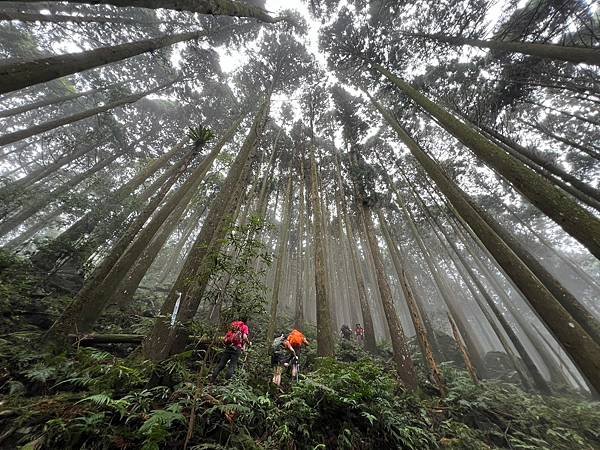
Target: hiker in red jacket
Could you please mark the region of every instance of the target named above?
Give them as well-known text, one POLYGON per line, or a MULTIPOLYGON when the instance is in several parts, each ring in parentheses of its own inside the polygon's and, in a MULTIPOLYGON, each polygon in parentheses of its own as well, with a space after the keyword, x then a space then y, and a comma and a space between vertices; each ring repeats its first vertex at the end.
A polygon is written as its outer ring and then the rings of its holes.
POLYGON ((229 362, 226 378, 228 379, 232 378, 236 370, 241 353, 246 350, 246 346, 250 343, 248 338, 249 334, 249 329, 245 322, 248 319, 244 318, 237 321, 232 322, 229 329, 224 338, 225 349, 222 354, 218 364, 212 374, 211 381, 215 382, 218 375, 225 367, 229 362))
POLYGON ((362 343, 364 343, 365 331, 363 327, 362 327, 360 323, 357 323, 355 329, 356 338, 357 342, 362 343))

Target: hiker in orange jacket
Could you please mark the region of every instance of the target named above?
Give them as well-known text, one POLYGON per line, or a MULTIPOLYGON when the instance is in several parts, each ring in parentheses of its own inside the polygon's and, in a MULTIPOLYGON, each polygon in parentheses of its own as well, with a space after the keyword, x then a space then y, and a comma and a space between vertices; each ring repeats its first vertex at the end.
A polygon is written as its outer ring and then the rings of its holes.
POLYGON ((278 338, 275 338, 273 345, 273 351, 272 364, 275 366, 273 379, 272 381, 275 385, 280 386, 283 369, 291 364, 292 366, 292 378, 297 377, 298 366, 297 362, 300 354, 301 348, 309 343, 303 333, 295 329, 286 337, 283 335, 278 338))

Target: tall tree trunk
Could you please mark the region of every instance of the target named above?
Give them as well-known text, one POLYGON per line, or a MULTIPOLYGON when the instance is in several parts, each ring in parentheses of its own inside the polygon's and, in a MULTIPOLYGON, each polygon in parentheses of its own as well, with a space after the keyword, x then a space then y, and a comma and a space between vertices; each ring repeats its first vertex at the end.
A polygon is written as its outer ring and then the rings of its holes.
MULTIPOLYGON (((183 248, 188 241, 192 233, 197 226, 199 221, 206 211, 212 197, 207 199, 204 207, 188 219, 185 230, 172 250, 170 255, 166 263, 163 268, 163 273, 158 280, 156 284, 159 285, 163 285, 168 278, 174 273, 178 266, 178 262, 182 254, 183 248)), ((180 259, 185 259, 185 254, 184 256, 180 259)))
MULTIPOLYGON (((150 200, 113 246, 110 251, 93 271, 78 294, 48 331, 46 337, 51 341, 61 343, 70 334, 88 330, 79 328, 79 323, 83 324, 88 323, 93 324, 98 317, 88 311, 89 303, 94 299, 94 295, 124 252, 146 222, 154 212, 183 171, 181 170, 169 178, 150 200)), ((100 311, 104 307, 101 303, 96 309, 100 311)))
MULTIPOLYGON (((558 373, 563 373, 556 365, 553 358, 547 354, 547 350, 537 337, 530 329, 532 323, 526 320, 521 312, 513 305, 513 301, 499 284, 495 277, 482 260, 480 255, 475 252, 470 241, 460 228, 460 224, 468 231, 475 242, 481 246, 485 253, 486 249, 478 239, 476 235, 472 235, 472 231, 467 224, 460 221, 460 216, 451 216, 445 213, 456 235, 460 237, 466 250, 471 257, 479 271, 492 286, 504 305, 510 312, 512 316, 529 339, 549 370, 553 381, 556 379, 558 373)), ((448 205, 450 209, 453 206, 448 205)), ((562 364, 564 362, 559 358, 562 364)), ((493 258, 490 254, 489 258, 493 258)))
MULTIPOLYGON (((204 15, 220 16, 218 15, 247 18, 254 18, 263 22, 274 23, 283 19, 272 18, 264 9, 254 5, 234 0, 70 0, 70 3, 77 3, 95 5, 113 5, 119 7, 136 7, 152 9, 157 9, 161 8, 179 11, 187 11, 204 15)), ((34 3, 39 0, 21 0, 25 3, 34 3)), ((52 0, 47 3, 53 3, 52 0)))
POLYGON ((30 172, 26 176, 16 180, 15 181, 0 189, 0 198, 5 198, 11 195, 15 195, 19 191, 29 188, 35 183, 45 178, 62 167, 87 154, 102 144, 102 142, 84 145, 77 150, 63 156, 47 166, 43 166, 30 172))
POLYGON ((235 211, 237 204, 237 196, 241 191, 241 185, 249 166, 249 161, 263 132, 269 112, 270 94, 262 103, 245 140, 219 192, 212 203, 208 214, 196 239, 170 292, 161 309, 161 316, 157 318, 152 330, 143 343, 144 354, 154 361, 160 361, 177 352, 185 345, 187 323, 192 319, 196 312, 213 269, 214 262, 210 261, 210 255, 219 250, 229 216, 235 211), (179 304, 177 311, 175 311, 175 304, 179 304), (176 326, 171 326, 172 319, 176 326))
POLYGON ((333 356, 335 349, 334 332, 332 326, 330 310, 331 294, 327 289, 328 283, 326 269, 326 262, 325 239, 323 233, 323 217, 318 186, 318 178, 313 142, 310 149, 310 161, 311 175, 310 179, 311 187, 311 204, 313 215, 314 251, 315 277, 316 301, 317 325, 317 352, 319 356, 333 356))
POLYGON ((451 325, 452 330, 454 338, 461 353, 465 362, 467 370, 472 380, 476 384, 480 383, 476 371, 471 361, 470 356, 461 335, 455 322, 449 312, 448 314, 448 319, 451 325))
MULTIPOLYGON (((600 126, 600 122, 588 118, 580 115, 567 112, 551 106, 545 105, 541 103, 526 99, 523 102, 556 112, 564 116, 582 121, 583 122, 596 126, 600 126)), ((596 48, 596 52, 599 53, 597 50, 596 48)))
POLYGON ((382 66, 376 64, 372 66, 435 118, 452 134, 488 164, 495 169, 538 208, 551 218, 567 232, 589 249, 591 253, 600 259, 600 220, 577 203, 572 198, 543 177, 530 169, 509 155, 501 148, 424 96, 410 85, 393 74, 382 66))
POLYGON ((42 22, 55 23, 74 23, 78 24, 85 23, 121 24, 136 25, 154 25, 171 24, 188 25, 179 21, 147 21, 118 17, 96 16, 79 16, 59 14, 39 14, 26 12, 8 11, 0 11, 0 21, 42 22))
POLYGON ((286 260, 288 244, 289 232, 291 218, 292 198, 292 171, 291 168, 289 170, 284 207, 284 211, 279 238, 277 256, 277 263, 272 293, 270 309, 270 317, 267 330, 266 342, 270 343, 274 337, 275 333, 276 324, 280 293, 282 286, 282 277, 284 269, 288 264, 286 260))
POLYGON ((294 326, 298 329, 303 329, 304 325, 304 299, 307 294, 303 287, 303 279, 309 275, 305 271, 304 259, 309 256, 305 254, 307 249, 304 245, 305 233, 305 190, 306 182, 304 174, 304 157, 300 157, 300 165, 299 206, 298 215, 298 236, 297 259, 298 263, 297 272, 295 299, 294 326))
POLYGON ((104 65, 144 53, 154 51, 180 42, 198 39, 207 33, 203 31, 195 31, 132 42, 69 54, 53 56, 24 61, 6 62, 0 65, 0 94, 2 94, 59 78, 68 75, 104 65))
MULTIPOLYGON (((478 291, 494 314, 506 334, 519 354, 532 377, 536 387, 542 393, 549 395, 551 394, 550 388, 543 377, 529 353, 481 282, 457 247, 440 222, 431 212, 425 203, 415 187, 404 174, 404 178, 409 185, 414 196, 427 216, 432 229, 454 264, 480 308, 494 329, 498 338, 505 341, 501 331, 496 329, 493 318, 489 317, 484 305, 480 304, 480 300, 477 291, 478 291), (447 248, 447 244, 451 247, 452 251, 447 248), (439 232, 443 233, 443 239, 440 235, 439 232), (475 285, 476 289, 473 287, 471 283, 475 285), (458 257, 458 262, 454 259, 458 257)), ((503 345, 511 356, 512 352, 509 347, 503 341, 503 345)), ((521 375, 520 367, 515 362, 515 370, 521 375)), ((526 387, 529 385, 528 381, 522 377, 526 387)))
POLYGON ((444 173, 434 160, 429 157, 398 123, 392 114, 375 101, 374 104, 428 174, 452 204, 481 240, 499 264, 513 280, 538 314, 558 339, 578 366, 596 389, 600 388, 600 347, 558 301, 546 287, 515 254, 508 244, 504 242, 478 213, 467 200, 466 194, 455 185, 444 173))
POLYGON ((100 161, 87 170, 73 177, 68 181, 50 192, 42 195, 35 199, 20 211, 4 220, 0 227, 0 236, 3 236, 13 230, 35 214, 60 197, 72 189, 80 183, 106 167, 117 159, 122 156, 122 152, 118 152, 113 155, 100 161))
POLYGON ((577 149, 600 161, 600 153, 590 148, 571 140, 564 137, 558 135, 554 133, 547 128, 543 126, 539 123, 535 123, 524 120, 518 120, 523 124, 538 131, 539 132, 552 138, 553 139, 569 146, 577 149))
POLYGON ((560 304, 597 344, 600 346, 600 323, 575 296, 560 283, 516 238, 471 200, 467 199, 478 215, 486 221, 495 234, 507 244, 521 261, 528 266, 531 271, 544 285, 547 289, 560 304))
POLYGON ((468 326, 468 322, 464 320, 462 310, 461 312, 455 303, 454 296, 451 294, 452 290, 447 286, 446 279, 441 275, 435 262, 417 227, 416 227, 414 218, 402 199, 392 182, 391 178, 386 175, 386 180, 389 190, 395 194, 400 209, 419 248, 433 278, 435 288, 440 294, 451 315, 457 323, 460 331, 461 337, 464 341, 469 355, 474 362, 477 370, 479 374, 485 376, 486 372, 485 362, 478 346, 473 338, 474 333, 471 332, 472 327, 468 326))
MULTIPOLYGON (((546 347, 550 349, 551 352, 558 361, 562 361, 561 355, 558 352, 558 351, 547 339, 540 331, 537 326, 533 325, 534 330, 543 341, 546 345, 546 347)), ((591 391, 592 395, 594 395, 594 390, 589 388, 583 383, 581 383, 580 378, 577 373, 572 370, 570 366, 564 365, 567 371, 573 379, 582 392, 589 390, 591 391)))
POLYGON ((447 395, 447 387, 442 374, 435 359, 433 350, 423 319, 409 283, 402 262, 402 258, 392 240, 386 220, 379 209, 377 215, 392 261, 400 282, 401 288, 409 310, 423 358, 429 368, 431 377, 434 383, 439 390, 443 397, 447 395))
POLYGON ((72 115, 52 120, 17 131, 0 136, 0 146, 7 145, 60 127, 66 125, 82 120, 127 104, 134 103, 150 94, 158 91, 173 84, 173 80, 156 87, 140 93, 130 95, 97 107, 76 113, 72 115))
MULTIPOLYGON (((167 198, 163 205, 155 212, 150 220, 139 232, 100 282, 79 293, 77 298, 70 308, 76 314, 72 314, 75 330, 86 331, 90 329, 105 308, 123 280, 169 216, 176 210, 181 203, 187 204, 202 182, 207 172, 225 144, 231 140, 240 124, 242 119, 240 117, 215 145, 211 151, 193 171, 183 184, 167 198)), ((180 173, 186 172, 187 164, 181 169, 180 173)))
POLYGON ((370 210, 363 205, 358 205, 360 215, 364 225, 369 249, 373 259, 376 273, 377 283, 381 297, 383 309, 390 333, 395 365, 399 377, 407 388, 411 390, 417 389, 417 381, 415 369, 408 348, 405 335, 399 318, 395 308, 391 290, 388 282, 382 258, 375 235, 370 210))
MULTIPOLYGON (((67 101, 76 99, 84 96, 88 96, 109 89, 116 87, 120 87, 132 81, 138 80, 138 78, 135 78, 115 83, 98 88, 96 88, 81 92, 68 92, 70 93, 58 97, 54 96, 45 97, 37 101, 20 106, 0 111, 0 118, 5 118, 20 114, 47 106, 59 104, 67 101)), ((50 17, 46 15, 40 15, 43 17, 50 17)), ((0 17, 2 17, 3 12, 0 12, 0 17)))
POLYGON ((524 42, 474 39, 460 36, 448 36, 440 34, 413 34, 413 36, 421 37, 438 41, 454 45, 465 45, 502 51, 519 53, 545 59, 571 62, 577 64, 581 63, 600 66, 600 52, 595 48, 568 46, 553 44, 547 44, 524 42))
POLYGON ((365 349, 375 355, 377 348, 374 325, 371 310, 369 305, 364 276, 360 267, 360 262, 356 247, 357 243, 357 237, 352 223, 348 216, 348 205, 343 190, 343 182, 341 176, 341 169, 338 155, 336 152, 335 157, 337 189, 339 199, 341 206, 342 217, 347 237, 353 272, 357 285, 357 294, 362 317, 362 325, 365 330, 365 349))
MULTIPOLYGON (((83 238, 93 232, 100 223, 114 211, 121 207, 125 199, 129 196, 144 182, 162 168, 179 153, 189 138, 185 137, 171 149, 155 160, 148 163, 141 171, 125 184, 110 194, 107 199, 101 202, 59 235, 48 245, 32 256, 32 260, 38 267, 49 270, 56 265, 58 261, 75 252, 80 253, 85 246, 91 248, 90 243, 82 243, 83 238)), ((184 156, 163 174, 142 193, 137 200, 142 204, 148 200, 170 177, 186 163, 186 157, 184 156)), ((119 214, 106 226, 107 230, 112 230, 115 224, 121 226, 124 219, 123 214, 119 214)), ((84 261, 87 257, 80 255, 84 261)), ((127 210, 126 215, 131 211, 127 210)))
POLYGON ((190 190, 186 195, 173 210, 165 222, 164 222, 155 235, 128 272, 125 278, 121 281, 119 286, 112 298, 112 303, 116 304, 121 307, 125 306, 132 302, 135 294, 142 280, 155 260, 157 256, 179 222, 195 192, 190 190))
POLYGON ((37 222, 22 233, 9 241, 1 247, 6 250, 14 250, 18 247, 23 244, 44 228, 51 226, 53 222, 63 211, 59 208, 55 208, 55 209, 44 215, 37 222))
POLYGON ((557 165, 539 156, 533 151, 512 141, 494 130, 483 125, 479 125, 479 128, 494 139, 509 153, 529 166, 533 169, 553 182, 558 184, 561 188, 586 204, 600 210, 600 190, 597 189, 571 175, 557 165), (553 176, 558 177, 565 182, 554 179, 553 176))

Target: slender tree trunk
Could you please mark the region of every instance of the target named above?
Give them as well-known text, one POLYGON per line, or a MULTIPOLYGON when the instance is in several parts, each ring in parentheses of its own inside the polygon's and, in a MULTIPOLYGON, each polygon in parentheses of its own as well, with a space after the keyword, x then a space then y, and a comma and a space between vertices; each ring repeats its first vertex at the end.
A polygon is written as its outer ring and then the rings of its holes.
POLYGON ((63 156, 47 166, 40 167, 32 171, 24 177, 17 180, 0 189, 0 198, 5 198, 9 196, 14 195, 19 191, 29 188, 35 183, 45 178, 62 167, 87 154, 102 144, 102 142, 89 145, 84 145, 77 150, 63 156))
POLYGON ((8 250, 13 250, 20 246, 31 238, 44 228, 51 226, 53 222, 62 212, 61 208, 56 208, 43 216, 37 222, 22 233, 16 237, 12 239, 2 246, 3 249, 8 250))
POLYGON ((311 175, 310 179, 311 185, 311 204, 313 215, 314 251, 315 277, 316 301, 317 325, 317 352, 319 356, 333 356, 335 349, 334 333, 332 326, 330 310, 331 294, 327 289, 328 283, 326 269, 326 255, 325 246, 326 244, 323 233, 323 217, 318 186, 318 179, 316 163, 314 152, 314 144, 311 144, 310 155, 310 159, 311 175))
POLYGON ((160 228, 128 272, 125 278, 121 281, 119 286, 112 298, 112 302, 122 307, 132 302, 135 294, 142 280, 155 260, 157 256, 179 222, 195 192, 191 189, 175 208, 160 228))
POLYGON ((391 179, 387 175, 386 180, 389 188, 395 195, 400 209, 419 248, 433 278, 435 288, 440 294, 450 313, 457 323, 461 334, 461 338, 464 340, 469 356, 475 362, 475 366, 479 373, 485 376, 486 372, 485 361, 480 351, 472 336, 476 333, 471 333, 471 328, 463 318, 462 311, 458 310, 451 292, 446 283, 446 279, 441 275, 435 262, 428 248, 415 224, 414 218, 397 191, 394 186, 391 179))
POLYGON ((430 343, 424 322, 410 286, 402 263, 402 259, 397 248, 393 243, 386 220, 382 213, 378 209, 377 214, 382 232, 392 259, 393 264, 397 274, 409 310, 423 358, 430 370, 431 378, 443 397, 447 395, 447 387, 441 372, 434 357, 433 349, 430 343))
POLYGON ((353 225, 348 216, 348 205, 343 190, 343 182, 341 176, 341 170, 339 158, 336 152, 335 156, 337 189, 344 225, 346 232, 353 272, 357 286, 357 295, 360 307, 362 318, 362 325, 365 330, 365 349, 374 355, 377 350, 376 340, 373 320, 371 310, 368 302, 368 298, 363 274, 360 265, 359 257, 356 249, 357 239, 353 225))
MULTIPOLYGON (((517 323, 532 343, 537 352, 550 372, 552 381, 556 382, 560 377, 558 373, 562 373, 557 367, 553 359, 547 354, 547 350, 537 337, 530 331, 531 323, 526 321, 521 312, 516 310, 512 300, 499 284, 495 277, 485 265, 478 254, 477 256, 473 250, 468 239, 458 226, 458 222, 455 223, 450 216, 446 214, 447 217, 455 234, 462 240, 464 247, 475 263, 477 269, 491 285, 498 296, 501 300, 501 304, 507 308, 517 323)), ((466 267, 471 267, 466 261, 463 265, 466 267)))
MULTIPOLYGON (((121 187, 110 194, 108 198, 97 205, 64 231, 51 242, 32 256, 32 262, 37 266, 45 270, 49 270, 56 266, 58 261, 77 252, 83 261, 87 260, 84 249, 87 246, 87 253, 94 248, 91 242, 83 242, 85 236, 91 234, 102 221, 123 205, 124 200, 130 195, 143 183, 166 165, 171 159, 177 155, 188 140, 187 136, 170 150, 155 160, 148 163, 144 169, 121 187)), ((144 203, 178 170, 186 163, 186 156, 182 158, 168 169, 136 199, 140 205, 144 203)), ((109 235, 116 226, 122 226, 125 216, 131 212, 128 209, 118 214, 104 227, 106 231, 105 235, 109 235)))
POLYGON ((144 53, 154 51, 181 42, 197 39, 207 34, 202 31, 196 31, 171 35, 139 41, 132 42, 75 53, 34 59, 29 61, 17 61, 0 64, 0 94, 2 94, 59 78, 68 75, 104 65, 144 53))
POLYGON ((407 83, 396 76, 382 66, 375 64, 374 68, 410 97, 425 110, 434 117, 452 134, 468 147, 479 157, 496 170, 537 207, 551 218, 567 232, 589 249, 591 253, 600 259, 600 220, 577 203, 572 198, 543 177, 516 160, 499 147, 443 109, 428 99, 407 83))
POLYGON ((286 260, 291 217, 292 199, 292 172, 291 168, 289 170, 284 208, 284 212, 279 238, 277 256, 277 263, 273 287, 270 309, 270 319, 268 325, 266 337, 266 342, 270 343, 274 337, 275 333, 276 324, 280 293, 282 286, 282 277, 284 269, 288 264, 286 260))
POLYGON ((115 154, 100 161, 87 170, 72 178, 68 181, 50 192, 35 199, 28 205, 19 212, 7 218, 0 226, 0 236, 3 236, 16 228, 28 219, 58 198, 68 192, 80 183, 106 167, 120 157, 123 153, 115 153, 115 154))
POLYGON ((540 157, 534 152, 512 141, 486 126, 480 125, 479 127, 486 133, 498 141, 501 146, 508 152, 551 181, 558 184, 561 188, 586 204, 600 210, 600 190, 597 189, 581 181, 576 177, 571 175, 553 163, 540 157), (554 179, 553 176, 558 177, 565 182, 554 179))
POLYGON ((448 319, 451 325, 452 330, 454 338, 462 355, 466 365, 467 370, 472 380, 475 384, 479 384, 479 380, 475 368, 472 363, 467 349, 461 336, 457 326, 452 316, 448 312, 448 319))
MULTIPOLYGON (((426 213, 432 228, 438 239, 450 257, 467 286, 473 297, 477 302, 491 325, 507 351, 514 358, 509 346, 504 343, 504 337, 501 331, 497 329, 492 317, 489 317, 484 305, 480 304, 480 300, 476 290, 478 291, 494 314, 506 334, 519 354, 532 377, 536 387, 541 392, 548 395, 551 394, 550 388, 539 371, 535 363, 524 346, 483 285, 480 281, 451 238, 441 224, 431 212, 412 183, 404 176, 412 191, 413 195, 426 213), (451 247, 452 252, 447 248, 446 243, 451 247), (438 229, 443 235, 444 239, 439 234, 438 229), (471 282, 475 284, 476 289, 471 284, 471 282), (454 256, 458 257, 458 261, 455 260, 454 256)), ((514 367, 518 373, 521 374, 521 370, 516 362, 514 367)), ((526 388, 529 384, 526 378, 522 376, 526 388)))
POLYGON ((579 324, 592 339, 600 346, 600 323, 577 298, 558 281, 516 238, 499 224, 488 214, 480 208, 471 200, 467 199, 473 209, 477 211, 478 215, 485 220, 498 237, 506 243, 518 257, 544 285, 547 289, 560 304, 579 324))
POLYGON ((590 148, 571 140, 558 135, 554 133, 547 128, 538 123, 534 123, 523 120, 518 120, 523 124, 540 132, 552 138, 553 139, 569 146, 577 149, 600 161, 600 153, 590 148))
POLYGON ((307 293, 303 288, 303 279, 308 276, 304 269, 304 259, 308 257, 305 255, 306 249, 304 246, 305 232, 305 190, 306 182, 304 174, 304 157, 300 158, 300 175, 298 223, 298 245, 297 258, 298 262, 295 301, 294 325, 298 329, 303 329, 304 325, 304 297, 307 293))
MULTIPOLYGON (((537 326, 533 325, 534 330, 543 341, 553 354, 558 361, 562 361, 561 355, 559 354, 557 350, 547 339, 540 331, 537 326)), ((594 395, 594 390, 587 388, 585 384, 580 382, 580 378, 577 373, 572 370, 568 365, 564 365, 567 371, 573 379, 582 392, 589 390, 591 391, 592 395, 594 395)))
MULTIPOLYGON (((154 212, 182 173, 181 169, 169 178, 129 226, 113 246, 108 254, 93 271, 76 297, 67 307, 60 317, 48 331, 46 336, 50 341, 61 342, 71 333, 77 334, 88 329, 80 329, 79 324, 93 323, 99 317, 89 310, 89 304, 93 301, 95 293, 102 294, 95 290, 99 288, 121 256, 146 222, 154 212)), ((95 308, 100 311, 103 305, 95 308)))
POLYGON ((64 126, 108 111, 124 105, 134 103, 150 94, 158 91, 172 84, 173 80, 169 82, 143 92, 127 96, 115 101, 110 102, 102 106, 100 106, 76 113, 72 115, 53 120, 29 127, 25 129, 6 134, 0 136, 0 146, 6 145, 64 126))
MULTIPOLYGON (((139 78, 134 78, 122 82, 110 84, 110 85, 81 92, 69 93, 58 97, 54 96, 45 97, 40 100, 17 107, 0 111, 0 118, 5 118, 24 113, 47 106, 63 103, 72 100, 85 96, 88 96, 109 89, 116 87, 121 87, 129 82, 137 80, 139 78)), ((40 15, 43 17, 50 17, 46 15, 40 15)), ((0 11, 0 17, 4 14, 0 11)))
POLYGON ((26 12, 8 11, 0 11, 0 21, 42 22, 55 23, 74 23, 78 24, 85 23, 121 24, 136 25, 152 25, 173 24, 188 25, 184 23, 175 21, 145 21, 133 19, 117 17, 95 16, 78 16, 59 14, 39 14, 26 12))
MULTIPOLYGON (((600 122, 596 121, 580 115, 567 112, 556 108, 551 106, 545 105, 541 103, 530 100, 525 99, 524 102, 533 105, 556 112, 562 115, 567 117, 576 119, 589 124, 596 126, 600 126, 600 122)), ((600 53, 596 48, 596 53, 600 55, 600 53)))
POLYGON ((546 287, 514 253, 512 249, 502 240, 466 199, 466 194, 457 187, 443 172, 440 168, 403 129, 389 112, 376 102, 374 104, 428 174, 485 245, 499 264, 513 280, 538 314, 547 325, 596 389, 600 388, 600 348, 581 326, 561 305, 546 287))
MULTIPOLYGON (((192 216, 189 220, 184 232, 173 249, 163 268, 163 273, 156 283, 158 285, 162 285, 175 271, 178 265, 178 261, 182 255, 183 248, 188 241, 192 233, 197 226, 201 218, 207 210, 207 206, 211 199, 210 198, 206 200, 206 204, 202 209, 202 210, 192 216)), ((185 259, 185 255, 184 257, 181 259, 185 259)))
POLYGON ((563 61, 570 62, 577 64, 581 63, 600 66, 600 53, 597 48, 579 47, 554 44, 547 44, 523 42, 473 39, 460 36, 449 36, 438 34, 414 34, 414 36, 421 37, 446 43, 453 45, 465 45, 502 51, 520 53, 544 59, 563 61))
MULTIPOLYGON (((247 18, 254 18, 263 22, 274 23, 283 19, 272 18, 264 9, 254 5, 234 0, 71 0, 70 3, 77 3, 95 5, 113 5, 119 7, 136 7, 152 9, 157 9, 161 8, 179 11, 187 11, 204 15, 220 16, 218 15, 247 18)), ((22 0, 23 3, 34 3, 40 0, 22 0)), ((53 3, 52 0, 47 3, 53 3)))
POLYGON ((177 279, 161 309, 161 316, 156 320, 152 330, 143 343, 143 350, 146 356, 155 361, 160 361, 177 352, 185 345, 186 325, 195 315, 212 271, 214 262, 210 261, 210 255, 219 250, 229 216, 235 211, 237 204, 236 196, 241 190, 241 185, 249 166, 249 160, 255 150, 258 141, 262 135, 269 111, 270 94, 262 103, 241 149, 231 167, 221 189, 212 203, 207 216, 177 279), (176 312, 174 308, 178 302, 180 304, 176 312), (172 316, 176 326, 171 326, 172 316))
MULTIPOLYGON (((477 268, 485 277, 485 279, 491 283, 495 291, 502 300, 502 304, 507 308, 520 327, 527 336, 548 368, 551 374, 554 374, 552 379, 554 380, 559 372, 562 374, 562 370, 558 369, 552 358, 547 354, 547 350, 534 333, 529 330, 533 323, 526 321, 522 313, 516 309, 511 298, 507 294, 487 267, 479 255, 475 252, 471 243, 460 228, 460 224, 464 227, 469 227, 464 223, 459 222, 460 217, 451 217, 446 214, 454 231, 461 239, 465 248, 475 263, 477 268)), ((485 251, 486 249, 478 239, 476 235, 471 235, 474 241, 485 251)), ((465 228, 468 231, 472 232, 470 228, 465 228)), ((490 259, 493 256, 489 255, 490 259)), ((562 361, 559 356, 559 361, 562 361)))
POLYGON ((380 293, 384 312, 390 332, 395 364, 399 377, 407 388, 411 390, 417 389, 417 381, 416 374, 407 344, 405 335, 400 321, 395 308, 391 290, 387 278, 382 258, 375 235, 370 210, 363 205, 359 205, 359 210, 364 226, 370 252, 373 258, 377 279, 377 283, 380 293))
MULTIPOLYGON (((153 215, 149 222, 136 234, 133 240, 110 269, 104 278, 97 284, 92 286, 79 294, 72 309, 80 313, 74 317, 75 327, 81 331, 86 331, 90 329, 116 292, 119 286, 140 256, 148 246, 160 228, 181 203, 185 203, 184 208, 200 185, 215 159, 225 144, 231 140, 240 124, 242 119, 240 117, 224 135, 181 186, 169 196, 162 206, 153 215)), ((181 169, 180 174, 186 171, 187 164, 181 169)))

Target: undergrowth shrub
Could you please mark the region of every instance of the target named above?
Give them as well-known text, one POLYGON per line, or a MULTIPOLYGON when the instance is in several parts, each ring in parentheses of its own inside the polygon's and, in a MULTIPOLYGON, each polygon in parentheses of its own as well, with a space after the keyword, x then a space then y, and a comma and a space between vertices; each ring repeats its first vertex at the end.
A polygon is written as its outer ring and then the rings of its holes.
MULTIPOLYGON (((204 368, 200 356, 191 349, 159 364, 153 364, 134 353, 127 357, 120 357, 104 350, 80 348, 61 354, 44 353, 30 344, 40 337, 31 333, 14 333, 0 340, 0 353, 8 373, 1 384, 0 435, 12 431, 0 448, 47 449, 180 449, 189 436, 189 449, 437 449, 522 449, 559 450, 600 448, 600 409, 598 404, 564 398, 544 397, 525 393, 516 386, 501 382, 485 382, 475 386, 464 371, 442 364, 449 391, 447 399, 441 399, 425 389, 415 393, 406 392, 398 382, 384 355, 374 358, 355 346, 343 344, 336 350, 344 361, 316 357, 316 345, 311 345, 302 353, 300 382, 292 384, 288 374, 284 378, 283 393, 270 387, 271 370, 266 339, 255 341, 233 380, 212 385, 206 380, 213 363, 204 368), (169 378, 168 384, 154 382, 169 378)), ((427 386, 423 377, 419 385, 427 386)))

